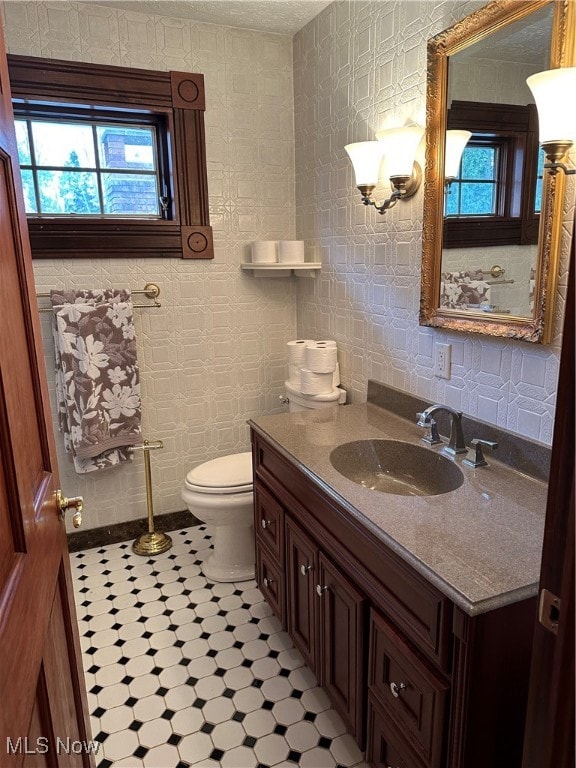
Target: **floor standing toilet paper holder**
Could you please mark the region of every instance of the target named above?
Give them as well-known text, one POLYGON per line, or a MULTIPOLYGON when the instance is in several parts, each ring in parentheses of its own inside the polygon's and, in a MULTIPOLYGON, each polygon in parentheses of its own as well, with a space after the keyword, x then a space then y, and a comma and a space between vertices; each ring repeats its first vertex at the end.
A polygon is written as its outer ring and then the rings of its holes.
POLYGON ((142 445, 133 446, 128 449, 131 452, 143 451, 144 461, 146 488, 146 494, 148 525, 148 531, 142 534, 133 542, 132 549, 136 554, 145 556, 161 554, 172 547, 172 539, 166 534, 160 531, 155 531, 152 490, 152 482, 150 458, 150 451, 164 448, 164 443, 160 440, 152 441, 144 440, 142 445))

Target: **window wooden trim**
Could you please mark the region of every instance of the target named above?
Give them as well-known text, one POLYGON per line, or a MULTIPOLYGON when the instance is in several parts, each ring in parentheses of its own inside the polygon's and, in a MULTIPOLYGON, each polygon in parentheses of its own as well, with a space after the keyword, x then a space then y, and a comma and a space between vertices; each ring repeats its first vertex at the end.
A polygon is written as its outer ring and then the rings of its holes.
POLYGON ((165 72, 12 55, 8 59, 13 100, 28 104, 77 104, 95 107, 97 111, 115 109, 163 115, 167 121, 172 189, 172 210, 170 220, 117 220, 74 217, 70 219, 27 216, 33 258, 71 257, 82 258, 107 257, 140 257, 177 256, 182 258, 213 259, 213 240, 209 217, 204 121, 205 99, 203 75, 195 73, 165 72))
POLYGON ((507 142, 509 157, 506 164, 504 184, 506 189, 503 200, 499 201, 499 214, 492 216, 455 218, 445 217, 443 231, 443 248, 537 244, 538 240, 539 216, 533 209, 536 186, 536 176, 538 141, 537 114, 534 106, 483 103, 454 100, 448 111, 448 129, 463 129, 503 137, 507 142))

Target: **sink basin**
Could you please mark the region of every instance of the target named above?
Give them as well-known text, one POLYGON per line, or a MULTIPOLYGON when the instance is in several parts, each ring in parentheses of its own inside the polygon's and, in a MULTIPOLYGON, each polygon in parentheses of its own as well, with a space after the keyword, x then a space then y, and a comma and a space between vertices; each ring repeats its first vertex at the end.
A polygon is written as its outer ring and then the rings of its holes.
POLYGON ((347 478, 369 489, 391 494, 413 496, 431 496, 446 493, 457 489, 463 483, 464 477, 460 469, 451 461, 442 455, 424 447, 400 441, 380 439, 372 439, 345 443, 334 449, 330 455, 330 461, 334 468, 347 478))

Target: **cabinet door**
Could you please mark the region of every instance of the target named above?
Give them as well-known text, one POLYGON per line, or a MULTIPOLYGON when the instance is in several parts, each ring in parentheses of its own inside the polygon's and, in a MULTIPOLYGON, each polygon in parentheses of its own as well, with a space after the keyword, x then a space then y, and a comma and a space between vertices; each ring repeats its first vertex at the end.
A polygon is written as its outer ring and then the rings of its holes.
POLYGON ((366 599, 336 568, 321 552, 319 558, 319 578, 316 598, 319 602, 320 646, 320 682, 324 686, 334 705, 345 721, 362 749, 364 740, 365 685, 364 680, 365 658, 365 625, 366 599))
POLYGON ((287 620, 288 630, 295 644, 304 657, 309 667, 315 672, 317 671, 317 625, 315 587, 318 574, 317 569, 317 548, 315 544, 295 522, 286 517, 286 564, 287 586, 287 620))

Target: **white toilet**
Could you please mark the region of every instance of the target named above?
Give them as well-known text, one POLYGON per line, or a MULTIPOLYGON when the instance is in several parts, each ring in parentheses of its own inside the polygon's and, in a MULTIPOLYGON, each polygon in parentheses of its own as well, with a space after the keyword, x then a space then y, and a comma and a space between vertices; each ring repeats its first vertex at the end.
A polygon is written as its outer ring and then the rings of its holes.
MULTIPOLYGON (((246 452, 213 459, 194 468, 187 474, 181 493, 182 498, 190 512, 198 519, 210 525, 213 530, 213 552, 201 567, 205 576, 213 582, 236 582, 254 578, 255 555, 254 538, 252 453, 246 452)), ((310 396, 301 394, 286 382, 286 397, 283 401, 288 402, 290 412, 331 407, 345 402, 347 392, 337 387, 331 394, 310 396)))
POLYGON ((213 552, 201 567, 205 576, 214 582, 231 582, 248 580, 254 577, 255 550, 254 549, 252 456, 250 451, 214 459, 197 466, 186 475, 181 496, 192 515, 213 527, 213 552))

